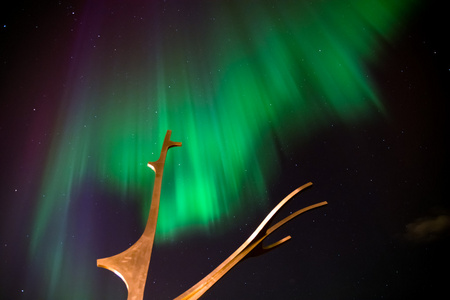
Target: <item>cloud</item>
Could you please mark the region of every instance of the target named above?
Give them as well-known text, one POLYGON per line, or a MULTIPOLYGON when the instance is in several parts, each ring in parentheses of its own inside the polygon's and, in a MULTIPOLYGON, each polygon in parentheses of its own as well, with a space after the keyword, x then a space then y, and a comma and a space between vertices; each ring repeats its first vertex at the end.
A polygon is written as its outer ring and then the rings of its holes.
POLYGON ((432 241, 448 236, 450 232, 450 216, 447 214, 441 214, 439 215, 430 217, 430 216, 417 219, 413 222, 406 225, 406 231, 405 235, 406 239, 415 242, 428 242, 432 241))

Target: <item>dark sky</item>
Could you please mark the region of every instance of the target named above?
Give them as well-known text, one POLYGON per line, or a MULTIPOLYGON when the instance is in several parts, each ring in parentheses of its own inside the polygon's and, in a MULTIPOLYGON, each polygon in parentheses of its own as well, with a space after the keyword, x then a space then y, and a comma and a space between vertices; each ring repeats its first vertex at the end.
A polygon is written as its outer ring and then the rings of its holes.
POLYGON ((315 184, 281 209, 280 218, 311 204, 327 200, 329 204, 300 216, 277 231, 271 242, 291 234, 290 242, 264 255, 243 260, 205 294, 203 299, 374 299, 439 298, 448 293, 446 273, 449 260, 450 207, 443 190, 446 183, 446 120, 448 112, 450 65, 445 7, 436 1, 400 1, 399 7, 379 3, 398 18, 393 21, 379 11, 375 0, 365 9, 351 1, 346 6, 335 1, 259 2, 243 5, 237 1, 184 3, 177 1, 127 3, 119 1, 54 1, 49 4, 27 1, 14 3, 2 9, 0 35, 0 139, 1 143, 0 226, 0 299, 127 299, 126 287, 114 273, 96 267, 96 259, 120 253, 140 237, 148 209, 148 188, 142 190, 132 181, 149 182, 128 165, 143 153, 156 153, 142 164, 156 158, 166 129, 173 129, 173 140, 183 142, 183 147, 169 150, 163 193, 177 200, 160 213, 161 239, 154 245, 144 299, 173 299, 200 280, 238 248, 278 202, 295 188, 310 181, 315 184), (206 179, 199 202, 182 194, 198 194, 195 174, 206 179), (340 59, 349 72, 332 71, 333 60, 340 59), (205 155, 200 136, 206 145, 225 141, 205 155), (319 59, 312 53, 317 45, 325 46, 317 51, 334 54, 319 59), (116 136, 127 135, 129 131, 140 137, 116 141, 116 136), (159 116, 147 120, 140 111, 147 110, 159 116), (197 158, 193 152, 206 156, 200 163, 185 162, 197 158), (262 107, 273 100, 274 112, 262 107), (168 190, 187 185, 171 194, 168 190), (295 13, 310 9, 296 18, 295 13), (147 137, 138 134, 150 130, 147 137), (153 88, 142 88, 143 82, 153 88))

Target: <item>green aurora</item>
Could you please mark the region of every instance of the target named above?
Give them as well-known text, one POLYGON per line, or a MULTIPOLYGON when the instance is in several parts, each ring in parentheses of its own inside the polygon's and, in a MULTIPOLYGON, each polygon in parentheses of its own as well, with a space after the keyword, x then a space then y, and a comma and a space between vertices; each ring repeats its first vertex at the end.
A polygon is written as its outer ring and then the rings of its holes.
POLYGON ((52 280, 48 290, 58 293, 61 271, 75 253, 66 235, 73 203, 86 194, 86 186, 98 186, 125 202, 132 201, 140 210, 143 227, 147 219, 154 175, 146 163, 158 158, 166 130, 172 130, 172 140, 182 142, 183 146, 169 151, 164 176, 155 245, 179 237, 193 229, 206 231, 217 222, 238 213, 242 208, 267 198, 267 185, 275 181, 281 171, 277 163, 279 153, 274 138, 282 144, 303 141, 335 120, 350 124, 364 120, 388 117, 371 76, 370 67, 380 62, 384 45, 399 35, 414 7, 415 1, 385 1, 295 1, 275 2, 265 1, 199 2, 185 4, 185 11, 148 7, 141 9, 128 8, 111 16, 107 4, 102 2, 86 5, 80 18, 83 22, 71 41, 71 61, 67 67, 67 85, 63 91, 51 145, 46 157, 31 238, 30 260, 37 254, 46 257, 38 264, 44 266, 52 280), (51 254, 43 254, 50 246, 57 250, 51 254), (132 17, 138 10, 143 18, 132 17))
POLYGON ((72 86, 67 89, 62 100, 57 128, 49 154, 43 179, 39 209, 36 215, 34 241, 35 247, 52 218, 66 218, 68 205, 87 177, 121 195, 126 202, 129 195, 142 206, 142 222, 146 221, 152 186, 152 173, 146 166, 147 162, 157 159, 165 132, 170 128, 173 132, 173 138, 183 142, 183 148, 172 151, 166 168, 158 227, 158 237, 172 236, 191 226, 205 226, 238 210, 243 199, 263 199, 266 185, 279 173, 276 162, 277 151, 269 133, 275 133, 282 143, 304 138, 334 118, 350 123, 384 113, 383 105, 371 81, 368 65, 377 63, 380 56, 380 41, 392 39, 399 29, 397 25, 407 11, 411 1, 363 1, 352 1, 344 5, 341 1, 318 1, 312 4, 295 1, 273 7, 263 2, 256 6, 245 2, 231 6, 216 4, 209 7, 211 18, 200 21, 208 24, 187 24, 183 18, 163 17, 152 38, 146 41, 147 28, 124 39, 138 38, 121 53, 111 57, 108 51, 114 51, 114 30, 106 17, 95 22, 99 32, 111 32, 99 35, 96 47, 92 48, 92 40, 83 36, 75 42, 78 60, 70 66, 69 82, 72 86), (196 31, 205 27, 201 34, 196 31))

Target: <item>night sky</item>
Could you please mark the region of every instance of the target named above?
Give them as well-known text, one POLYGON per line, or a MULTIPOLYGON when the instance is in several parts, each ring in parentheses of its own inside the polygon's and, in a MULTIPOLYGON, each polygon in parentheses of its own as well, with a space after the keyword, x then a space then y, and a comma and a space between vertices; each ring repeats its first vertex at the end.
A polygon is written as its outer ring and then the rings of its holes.
POLYGON ((169 150, 166 162, 156 236, 144 299, 174 299, 212 271, 246 240, 273 207, 294 189, 310 181, 314 186, 302 192, 280 211, 279 220, 306 206, 327 200, 328 205, 310 211, 283 226, 268 242, 292 235, 290 242, 266 254, 243 260, 205 294, 202 299, 429 299, 448 294, 450 206, 443 189, 449 177, 444 169, 447 162, 446 123, 448 112, 450 73, 447 13, 441 2, 412 0, 284 1, 148 1, 90 0, 79 1, 15 1, 1 9, 0 30, 0 140, 1 144, 0 217, 0 299, 127 299, 126 285, 112 272, 96 267, 96 260, 123 252, 141 236, 147 219, 154 177, 146 162, 158 160, 166 130, 173 130, 171 139, 184 145, 169 150))

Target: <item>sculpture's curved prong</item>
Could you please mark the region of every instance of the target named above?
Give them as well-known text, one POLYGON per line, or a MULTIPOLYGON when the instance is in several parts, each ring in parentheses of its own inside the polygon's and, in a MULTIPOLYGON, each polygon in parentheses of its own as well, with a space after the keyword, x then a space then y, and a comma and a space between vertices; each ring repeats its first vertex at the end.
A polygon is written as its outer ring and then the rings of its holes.
POLYGON ((291 236, 286 236, 286 237, 280 240, 279 241, 267 246, 262 246, 263 249, 267 251, 272 250, 275 248, 288 241, 291 239, 291 236))
POLYGON ((188 299, 192 300, 197 299, 203 295, 206 291, 222 277, 233 267, 253 251, 256 255, 264 253, 273 249, 287 241, 291 238, 290 235, 266 247, 262 247, 261 244, 267 236, 268 236, 283 225, 302 213, 307 211, 327 204, 327 202, 325 201, 306 207, 285 218, 269 228, 268 225, 280 209, 283 206, 295 195, 305 188, 311 186, 313 183, 308 183, 293 191, 278 204, 266 217, 263 221, 245 242, 230 256, 214 270, 200 281, 184 293, 176 298, 175 300, 188 299), (255 249, 258 245, 262 248, 255 249))

